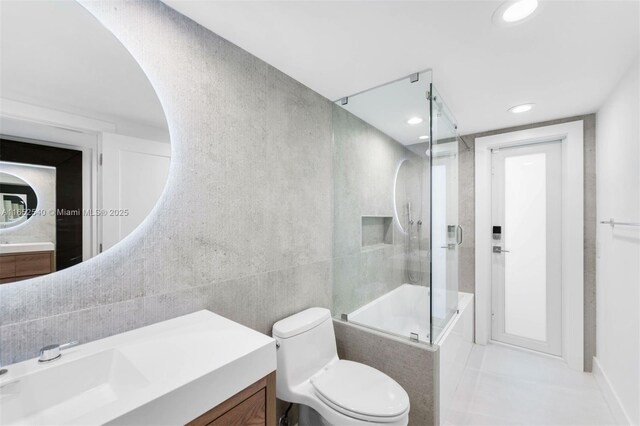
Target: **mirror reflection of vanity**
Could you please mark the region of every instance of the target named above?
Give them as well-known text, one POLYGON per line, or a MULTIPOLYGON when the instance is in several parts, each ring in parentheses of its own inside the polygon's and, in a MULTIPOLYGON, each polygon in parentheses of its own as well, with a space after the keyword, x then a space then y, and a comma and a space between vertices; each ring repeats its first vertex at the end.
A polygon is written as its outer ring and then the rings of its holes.
POLYGON ((170 155, 169 135, 164 113, 156 94, 143 71, 115 37, 78 3, 72 0, 50 1, 3 0, 0 18, 2 60, 0 64, 0 284, 23 280, 68 268, 91 258, 112 247, 132 232, 147 217, 161 195, 168 175, 170 155))
POLYGON ((3 236, 7 235, 8 243, 0 244, 0 284, 29 278, 50 273, 56 271, 55 260, 55 223, 53 218, 41 218, 37 209, 38 205, 42 206, 51 205, 51 198, 46 196, 39 201, 33 186, 25 180, 36 182, 45 190, 52 191, 55 186, 55 169, 47 167, 36 167, 28 164, 10 163, 0 162, 0 232, 3 236), (28 238, 20 237, 14 230, 20 227, 26 227, 28 238))
POLYGON ((0 227, 5 228, 16 226, 25 221, 32 216, 37 204, 37 197, 32 187, 22 179, 17 176, 11 174, 0 172, 0 227))

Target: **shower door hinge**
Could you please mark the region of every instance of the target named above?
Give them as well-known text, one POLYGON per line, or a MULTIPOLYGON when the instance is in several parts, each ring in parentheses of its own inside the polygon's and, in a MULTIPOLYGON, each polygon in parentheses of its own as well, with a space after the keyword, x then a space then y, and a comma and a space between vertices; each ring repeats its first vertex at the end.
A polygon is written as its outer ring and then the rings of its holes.
POLYGON ((427 91, 426 94, 426 99, 428 100, 432 100, 431 97, 431 91, 427 91))
POLYGON ((419 335, 420 334, 411 332, 410 335, 410 340, 412 341, 419 342, 419 335))
POLYGON ((341 314, 341 318, 343 321, 347 321, 348 323, 348 314, 343 314, 345 313, 341 314))
POLYGON ((419 81, 419 73, 414 73, 409 76, 410 82, 410 83, 414 83, 419 81))
POLYGON ((98 247, 98 252, 101 253, 103 252, 103 245, 101 242, 98 247))

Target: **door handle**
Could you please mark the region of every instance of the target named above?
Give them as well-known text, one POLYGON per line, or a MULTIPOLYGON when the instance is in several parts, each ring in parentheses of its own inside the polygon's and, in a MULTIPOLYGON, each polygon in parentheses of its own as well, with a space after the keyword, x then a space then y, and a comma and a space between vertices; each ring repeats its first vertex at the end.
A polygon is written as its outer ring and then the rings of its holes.
POLYGON ((456 238, 457 240, 457 244, 460 245, 463 243, 463 237, 464 229, 462 226, 458 225, 457 224, 457 228, 458 232, 456 238))
POLYGON ((493 246, 493 248, 492 252, 497 254, 504 253, 508 253, 511 251, 507 250, 503 250, 502 247, 498 246, 493 246))

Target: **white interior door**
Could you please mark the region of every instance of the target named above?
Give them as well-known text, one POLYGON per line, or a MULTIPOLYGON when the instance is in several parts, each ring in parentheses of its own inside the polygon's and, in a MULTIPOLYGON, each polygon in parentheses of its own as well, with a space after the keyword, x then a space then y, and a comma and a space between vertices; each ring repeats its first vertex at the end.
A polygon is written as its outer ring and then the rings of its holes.
POLYGON ((562 171, 561 143, 559 141, 498 149, 492 151, 492 215, 493 229, 492 244, 492 339, 538 351, 562 356, 562 261, 561 257, 562 171))
POLYGON ((106 250, 124 238, 140 224, 154 207, 164 188, 168 174, 170 158, 170 144, 115 134, 104 133, 102 143, 102 151, 103 159, 101 171, 102 209, 110 210, 108 214, 102 217, 101 235, 102 249, 106 250))

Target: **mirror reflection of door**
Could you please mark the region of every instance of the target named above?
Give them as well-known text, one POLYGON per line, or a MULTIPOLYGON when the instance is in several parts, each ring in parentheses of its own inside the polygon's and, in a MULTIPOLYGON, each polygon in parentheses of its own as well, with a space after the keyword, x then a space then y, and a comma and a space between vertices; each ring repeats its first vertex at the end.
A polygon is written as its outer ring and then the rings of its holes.
POLYGON ((170 152, 168 128, 162 108, 155 92, 141 68, 115 37, 75 0, 35 1, 4 0, 0 4, 0 49, 2 53, 0 64, 0 176, 11 175, 28 183, 37 200, 34 206, 20 206, 21 192, 10 188, 0 179, 1 206, 0 227, 0 284, 23 280, 70 267, 99 254, 125 238, 143 221, 155 205, 164 187, 168 173, 170 152))
POLYGON ((492 242, 492 339, 497 341, 559 356, 561 355, 561 335, 562 325, 561 304, 562 292, 561 267, 562 161, 560 141, 505 148, 492 151, 492 218, 494 230, 492 242))
POLYGON ((102 206, 114 213, 102 217, 101 235, 102 249, 106 250, 116 244, 134 230, 145 218, 155 205, 163 190, 168 175, 170 150, 169 144, 122 135, 109 134, 103 136, 102 153, 103 159, 101 179, 103 183, 102 198, 102 206))

